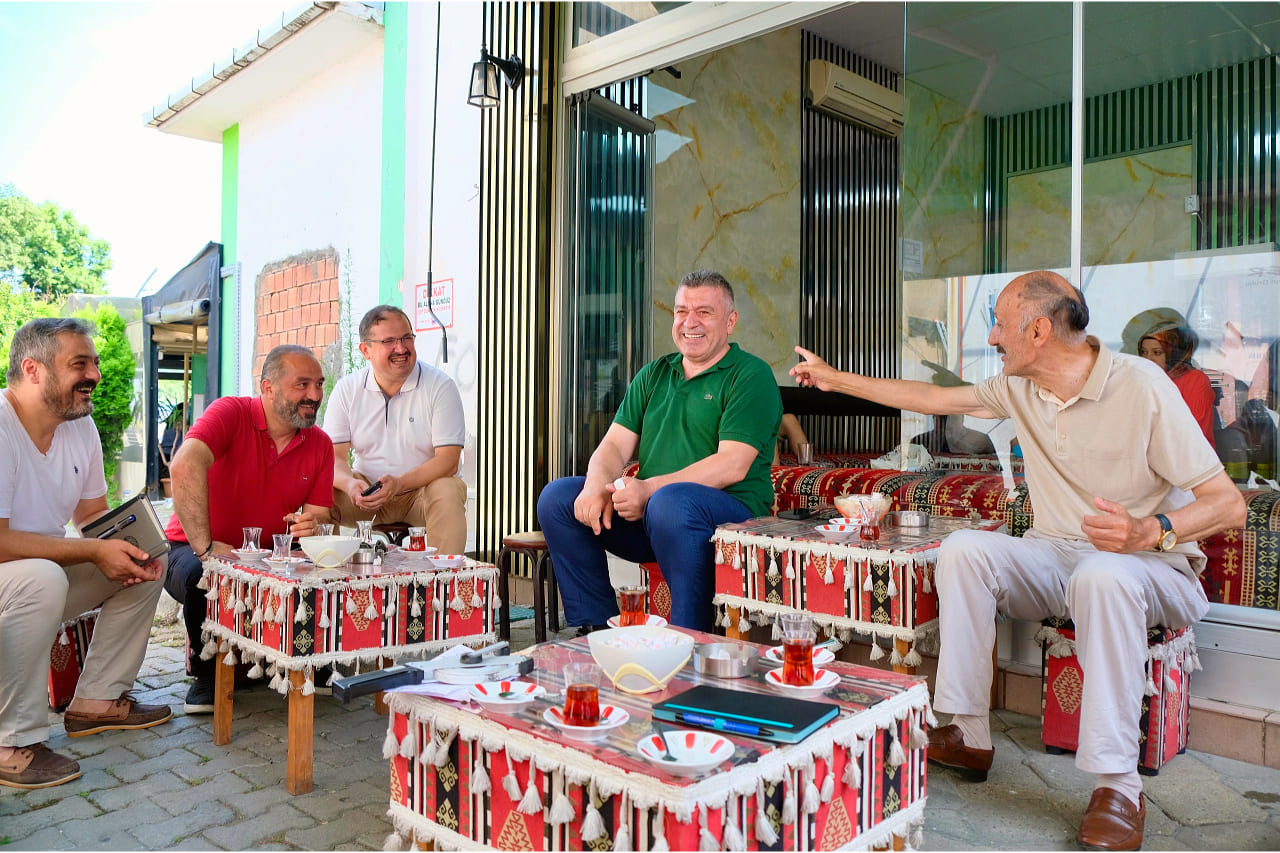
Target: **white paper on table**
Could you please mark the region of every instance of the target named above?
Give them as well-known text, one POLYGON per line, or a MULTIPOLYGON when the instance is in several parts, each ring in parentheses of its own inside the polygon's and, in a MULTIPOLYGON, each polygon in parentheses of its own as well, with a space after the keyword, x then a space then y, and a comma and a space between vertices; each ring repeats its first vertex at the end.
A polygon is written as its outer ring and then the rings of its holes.
MULTIPOLYGON (((448 684, 436 681, 428 675, 428 679, 418 684, 399 687, 387 692, 404 693, 427 696, 455 701, 466 701, 471 685, 448 684)), ((460 643, 431 658, 432 663, 446 664, 453 662, 460 662, 461 655, 474 650, 460 643)))

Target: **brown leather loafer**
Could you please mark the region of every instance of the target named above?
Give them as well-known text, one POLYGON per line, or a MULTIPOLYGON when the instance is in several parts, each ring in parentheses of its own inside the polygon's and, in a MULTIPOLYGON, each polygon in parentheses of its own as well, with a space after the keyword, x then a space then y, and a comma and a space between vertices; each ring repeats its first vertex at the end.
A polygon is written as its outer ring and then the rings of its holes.
POLYGON ((1080 825, 1076 839, 1083 848, 1094 850, 1138 850, 1142 846, 1145 818, 1145 796, 1141 794, 1137 808, 1122 794, 1112 788, 1100 787, 1095 790, 1080 825))
POLYGON ((978 749, 965 746, 961 732, 956 725, 949 725, 938 728, 931 729, 928 734, 927 758, 931 762, 954 770, 963 778, 969 781, 979 782, 986 781, 994 756, 994 749, 978 749))
POLYGON ((116 700, 109 711, 99 714, 88 714, 67 710, 64 715, 64 723, 67 736, 74 738, 114 730, 142 729, 151 727, 167 721, 172 717, 172 710, 166 705, 146 705, 138 703, 127 693, 116 700))
POLYGON ((51 751, 44 744, 35 744, 17 749, 9 760, 0 761, 0 785, 22 789, 35 789, 51 787, 79 778, 82 774, 77 762, 51 751))

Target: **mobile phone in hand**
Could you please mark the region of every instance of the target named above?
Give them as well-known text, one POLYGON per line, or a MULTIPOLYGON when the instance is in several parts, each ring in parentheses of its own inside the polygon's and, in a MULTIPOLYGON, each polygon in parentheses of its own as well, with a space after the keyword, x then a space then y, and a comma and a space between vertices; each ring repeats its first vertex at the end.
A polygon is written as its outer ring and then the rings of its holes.
POLYGON ((361 496, 367 497, 373 494, 382 488, 382 482, 378 481, 365 490, 361 492, 361 496))

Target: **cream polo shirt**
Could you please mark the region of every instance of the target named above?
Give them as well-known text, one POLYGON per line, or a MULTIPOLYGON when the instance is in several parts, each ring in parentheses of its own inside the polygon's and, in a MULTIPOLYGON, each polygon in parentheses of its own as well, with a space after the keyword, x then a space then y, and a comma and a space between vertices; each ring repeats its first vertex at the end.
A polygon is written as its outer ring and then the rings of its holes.
MULTIPOLYGON (((1096 361, 1079 396, 1064 402, 1026 378, 997 375, 975 386, 975 393, 981 404, 998 417, 1013 417, 1024 456, 1026 477, 1034 507, 1034 529, 1050 537, 1087 540, 1080 527, 1084 515, 1100 514, 1093 502, 1095 495, 1117 503, 1139 518, 1180 508, 1195 500, 1190 491, 1224 469, 1173 382, 1152 362, 1132 355, 1114 354, 1091 335, 1087 343, 1097 351, 1096 361)), ((1197 575, 1206 561, 1194 542, 1180 542, 1174 550, 1187 555, 1197 575)))
POLYGON ((433 458, 436 447, 465 445, 465 422, 460 395, 453 380, 441 370, 419 361, 398 393, 388 398, 376 383, 370 365, 340 379, 331 393, 323 427, 334 443, 350 443, 355 453, 354 469, 374 480, 388 474, 398 476, 433 458))

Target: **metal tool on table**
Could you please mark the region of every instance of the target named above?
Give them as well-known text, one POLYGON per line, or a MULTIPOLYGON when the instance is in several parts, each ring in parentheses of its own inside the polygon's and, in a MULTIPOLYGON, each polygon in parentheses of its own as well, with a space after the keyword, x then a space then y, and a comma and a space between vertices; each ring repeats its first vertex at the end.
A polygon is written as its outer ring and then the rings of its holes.
POLYGON ((334 698, 345 704, 355 697, 429 681, 451 684, 467 684, 508 679, 531 673, 535 667, 532 657, 509 654, 509 642, 502 641, 476 650, 470 650, 456 657, 443 653, 429 660, 409 662, 369 672, 334 680, 332 686, 334 698))

